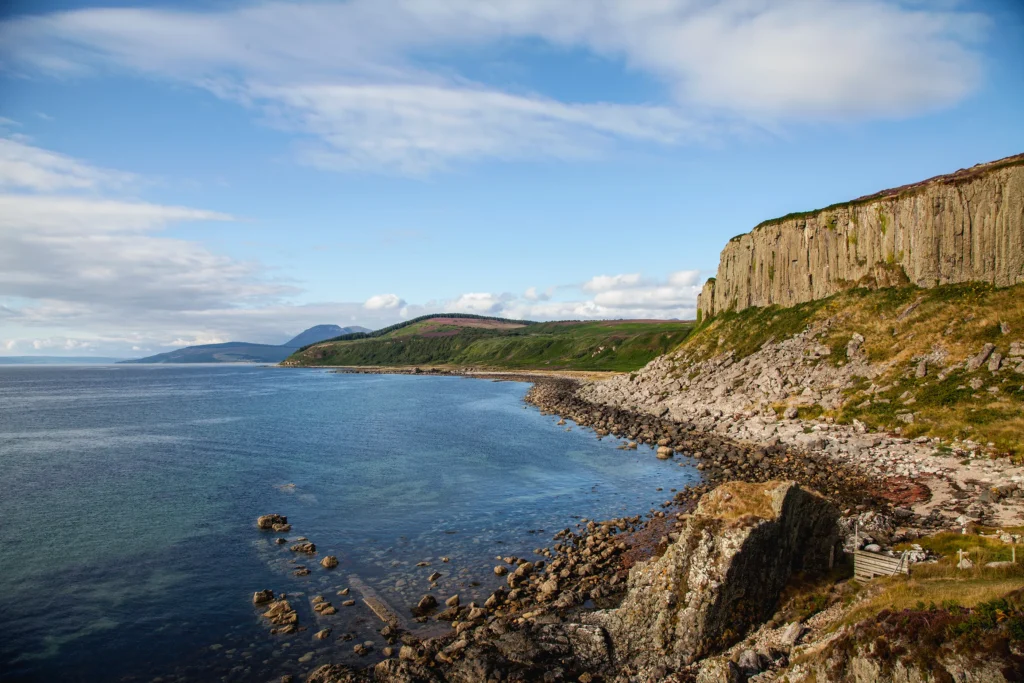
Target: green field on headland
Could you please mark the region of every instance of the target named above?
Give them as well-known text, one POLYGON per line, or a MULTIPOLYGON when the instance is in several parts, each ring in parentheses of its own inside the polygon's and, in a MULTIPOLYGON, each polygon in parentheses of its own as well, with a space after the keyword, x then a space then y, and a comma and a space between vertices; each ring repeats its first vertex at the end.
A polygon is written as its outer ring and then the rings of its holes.
POLYGON ((536 369, 626 371, 638 369, 656 357, 672 350, 685 340, 695 323, 683 321, 573 321, 540 323, 474 316, 444 314, 424 317, 369 334, 348 335, 302 349, 285 361, 286 366, 391 366, 446 365, 499 369, 536 369))

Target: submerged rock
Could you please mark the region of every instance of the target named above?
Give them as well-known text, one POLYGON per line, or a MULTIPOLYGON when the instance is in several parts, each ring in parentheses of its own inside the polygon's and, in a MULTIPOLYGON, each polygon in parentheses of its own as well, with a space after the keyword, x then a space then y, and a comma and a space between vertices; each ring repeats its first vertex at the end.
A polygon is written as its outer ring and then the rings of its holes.
POLYGON ((337 567, 339 563, 337 556, 329 555, 323 558, 320 563, 324 568, 328 569, 332 569, 337 567))

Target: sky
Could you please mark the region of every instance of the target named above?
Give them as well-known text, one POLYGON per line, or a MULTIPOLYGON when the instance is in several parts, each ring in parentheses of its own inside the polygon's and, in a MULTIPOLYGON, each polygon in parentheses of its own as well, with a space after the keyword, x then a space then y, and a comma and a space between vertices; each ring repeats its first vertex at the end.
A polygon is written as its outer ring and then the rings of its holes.
POLYGON ((382 326, 427 313, 456 311, 534 320, 608 318, 693 318, 698 287, 715 272, 723 244, 765 219, 831 204, 1024 151, 1024 2, 1009 0, 436 0, 89 2, 69 0, 8 0, 0 5, 0 355, 93 355, 136 357, 191 344, 239 340, 279 344, 312 324, 382 326))

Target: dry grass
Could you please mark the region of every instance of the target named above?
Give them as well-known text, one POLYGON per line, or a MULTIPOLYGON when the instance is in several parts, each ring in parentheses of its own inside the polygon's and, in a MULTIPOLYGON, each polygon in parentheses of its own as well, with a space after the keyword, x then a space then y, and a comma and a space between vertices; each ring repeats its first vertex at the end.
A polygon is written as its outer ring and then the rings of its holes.
POLYGON ((719 314, 700 327, 682 346, 683 357, 692 363, 732 350, 738 359, 755 352, 770 340, 780 341, 828 319, 830 326, 821 341, 832 349, 831 355, 816 362, 840 366, 846 363, 845 347, 855 332, 866 337, 862 346, 873 366, 882 368, 882 375, 848 390, 841 410, 823 413, 845 423, 857 419, 873 427, 900 431, 907 436, 937 436, 948 441, 970 439, 983 444, 993 443, 998 451, 1024 458, 1024 376, 1009 368, 993 375, 985 364, 976 371, 956 370, 941 380, 937 377, 942 367, 949 368, 978 353, 985 343, 994 343, 997 352, 1006 357, 1013 342, 1024 340, 1024 285, 998 289, 982 282, 923 289, 911 286, 872 290, 855 288, 829 298, 784 309, 772 307, 719 314), (919 359, 923 357, 944 358, 942 364, 931 361, 924 379, 914 376, 919 359), (896 413, 914 412, 914 423, 907 425, 896 413))
POLYGON ((762 519, 773 519, 778 517, 773 505, 774 495, 779 486, 783 486, 784 482, 774 481, 759 483, 733 481, 722 484, 704 496, 701 500, 696 513, 704 516, 717 518, 730 522, 751 517, 762 519))
POLYGON ((885 586, 882 591, 850 610, 842 621, 846 625, 855 623, 877 614, 883 610, 922 609, 928 606, 954 603, 963 607, 973 607, 979 603, 1001 598, 1022 586, 1022 578, 1001 578, 979 579, 974 578, 952 579, 923 579, 895 577, 873 580, 885 586))
MULTIPOLYGON (((913 566, 912 571, 916 579, 951 579, 960 581, 968 579, 986 580, 1017 577, 1019 583, 1024 584, 1024 547, 1019 554, 1018 564, 1012 567, 992 568, 984 566, 990 562, 1010 561, 1012 557, 1011 546, 1002 542, 995 538, 972 534, 961 534, 946 532, 919 539, 918 543, 924 548, 941 556, 937 563, 922 563, 913 566), (965 552, 973 567, 969 569, 957 569, 958 554, 961 550, 965 552)), ((897 545, 898 550, 906 549, 910 544, 897 545)))

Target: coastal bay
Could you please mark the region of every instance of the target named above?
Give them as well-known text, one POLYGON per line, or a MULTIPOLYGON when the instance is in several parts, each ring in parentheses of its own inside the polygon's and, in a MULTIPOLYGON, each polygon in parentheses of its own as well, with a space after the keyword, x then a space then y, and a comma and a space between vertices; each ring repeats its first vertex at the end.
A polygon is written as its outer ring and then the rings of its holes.
POLYGON ((281 370, 251 366, 212 367, 103 366, 63 368, 7 368, 0 377, 0 454, 9 493, 0 503, 5 522, 0 556, 7 637, 0 656, 4 670, 26 680, 57 676, 63 680, 211 678, 248 679, 308 671, 321 661, 371 664, 386 644, 378 633, 381 623, 361 600, 347 608, 341 589, 360 599, 359 581, 409 619, 409 609, 426 592, 482 602, 504 580, 493 573, 496 555, 528 556, 560 530, 589 520, 642 513, 700 477, 695 468, 657 460, 650 451, 621 451, 619 439, 602 440, 523 403, 529 384, 444 377, 341 375, 318 370, 281 370), (268 588, 293 596, 304 632, 274 637, 252 604, 252 592, 268 588), (254 527, 256 516, 269 512, 286 514, 292 526, 287 538, 308 537, 319 551, 315 558, 301 558, 254 527), (324 593, 339 611, 326 617, 313 612, 311 599, 324 593), (377 650, 361 658, 353 654, 353 642, 376 640, 377 650), (318 561, 327 554, 339 557, 339 567, 327 571, 318 561), (326 626, 333 634, 322 642, 311 637, 326 626), (300 564, 312 570, 304 577, 292 575, 300 564), (166 643, 155 653, 149 643, 166 643))

